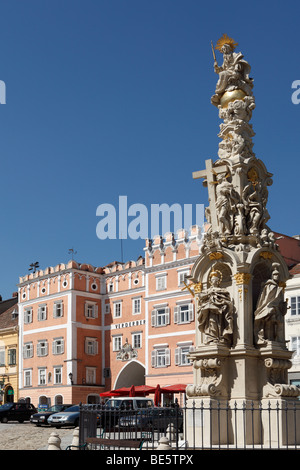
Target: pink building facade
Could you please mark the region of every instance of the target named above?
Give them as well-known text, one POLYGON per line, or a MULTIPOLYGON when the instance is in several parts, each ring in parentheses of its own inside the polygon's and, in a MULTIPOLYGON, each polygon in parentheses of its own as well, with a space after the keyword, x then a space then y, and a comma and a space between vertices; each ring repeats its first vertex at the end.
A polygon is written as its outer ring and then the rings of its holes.
POLYGON ((19 291, 19 397, 38 405, 62 403, 94 403, 100 401, 100 393, 116 388, 138 385, 163 386, 181 383, 187 384, 193 382, 192 369, 187 356, 194 345, 195 335, 195 310, 194 299, 183 283, 200 251, 201 243, 201 232, 199 227, 193 226, 189 234, 182 229, 175 235, 170 233, 146 242, 145 255, 137 260, 126 263, 115 262, 105 267, 97 267, 87 264, 79 264, 74 260, 21 277, 18 287, 19 291))

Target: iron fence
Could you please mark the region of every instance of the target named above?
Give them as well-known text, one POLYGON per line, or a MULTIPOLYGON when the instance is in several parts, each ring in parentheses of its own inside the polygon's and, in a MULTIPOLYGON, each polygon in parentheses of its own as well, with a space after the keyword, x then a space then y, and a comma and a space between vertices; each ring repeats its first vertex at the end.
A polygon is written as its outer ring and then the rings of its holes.
POLYGON ((107 409, 102 405, 80 405, 80 418, 79 435, 80 445, 85 443, 86 438, 95 437, 107 438, 115 443, 115 449, 120 448, 119 443, 143 440, 143 449, 150 450, 157 449, 161 437, 167 437, 171 447, 177 450, 222 449, 298 449, 300 445, 300 401, 268 401, 263 404, 259 402, 232 402, 213 400, 198 400, 180 407, 177 402, 172 407, 160 407, 137 409, 107 409))

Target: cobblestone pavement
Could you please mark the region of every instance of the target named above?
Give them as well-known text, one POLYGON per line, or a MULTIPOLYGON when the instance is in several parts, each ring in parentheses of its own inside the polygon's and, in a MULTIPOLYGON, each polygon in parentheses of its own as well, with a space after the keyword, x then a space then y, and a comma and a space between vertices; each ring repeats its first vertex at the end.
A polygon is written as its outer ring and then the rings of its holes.
POLYGON ((47 450, 48 444, 48 440, 52 432, 56 432, 59 436, 61 440, 61 449, 65 450, 66 446, 71 444, 72 441, 74 428, 71 427, 58 429, 45 426, 38 427, 31 423, 28 422, 24 423, 10 422, 8 423, 0 423, 0 450, 47 450))

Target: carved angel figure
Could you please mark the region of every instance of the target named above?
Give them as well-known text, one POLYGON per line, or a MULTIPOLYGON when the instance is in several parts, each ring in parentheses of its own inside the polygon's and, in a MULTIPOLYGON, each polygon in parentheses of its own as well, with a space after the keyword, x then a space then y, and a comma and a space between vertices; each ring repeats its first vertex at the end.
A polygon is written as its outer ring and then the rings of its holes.
POLYGON ((198 327, 201 332, 205 334, 205 344, 216 343, 231 344, 232 340, 233 326, 233 304, 228 291, 224 288, 220 288, 221 278, 221 272, 213 270, 210 276, 211 287, 207 290, 198 294, 198 327))
POLYGON ((268 341, 274 341, 284 343, 285 339, 284 334, 284 319, 287 309, 287 304, 284 298, 284 288, 280 286, 279 277, 278 263, 273 263, 272 278, 266 282, 260 294, 254 314, 254 330, 255 340, 258 345, 267 344, 268 341))

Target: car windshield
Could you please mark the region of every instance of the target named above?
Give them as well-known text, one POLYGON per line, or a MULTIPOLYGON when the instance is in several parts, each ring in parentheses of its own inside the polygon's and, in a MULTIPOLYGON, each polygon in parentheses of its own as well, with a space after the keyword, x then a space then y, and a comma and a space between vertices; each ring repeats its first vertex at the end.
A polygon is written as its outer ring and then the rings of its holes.
POLYGON ((11 403, 7 403, 1 406, 0 407, 0 411, 7 410, 11 408, 12 408, 13 404, 11 403))
POLYGON ((47 410, 44 411, 48 411, 53 412, 58 412, 66 408, 65 407, 64 405, 54 405, 52 406, 47 410))
POLYGON ((79 406, 77 405, 73 406, 72 406, 66 409, 65 411, 68 412, 78 412, 79 410, 79 406))

